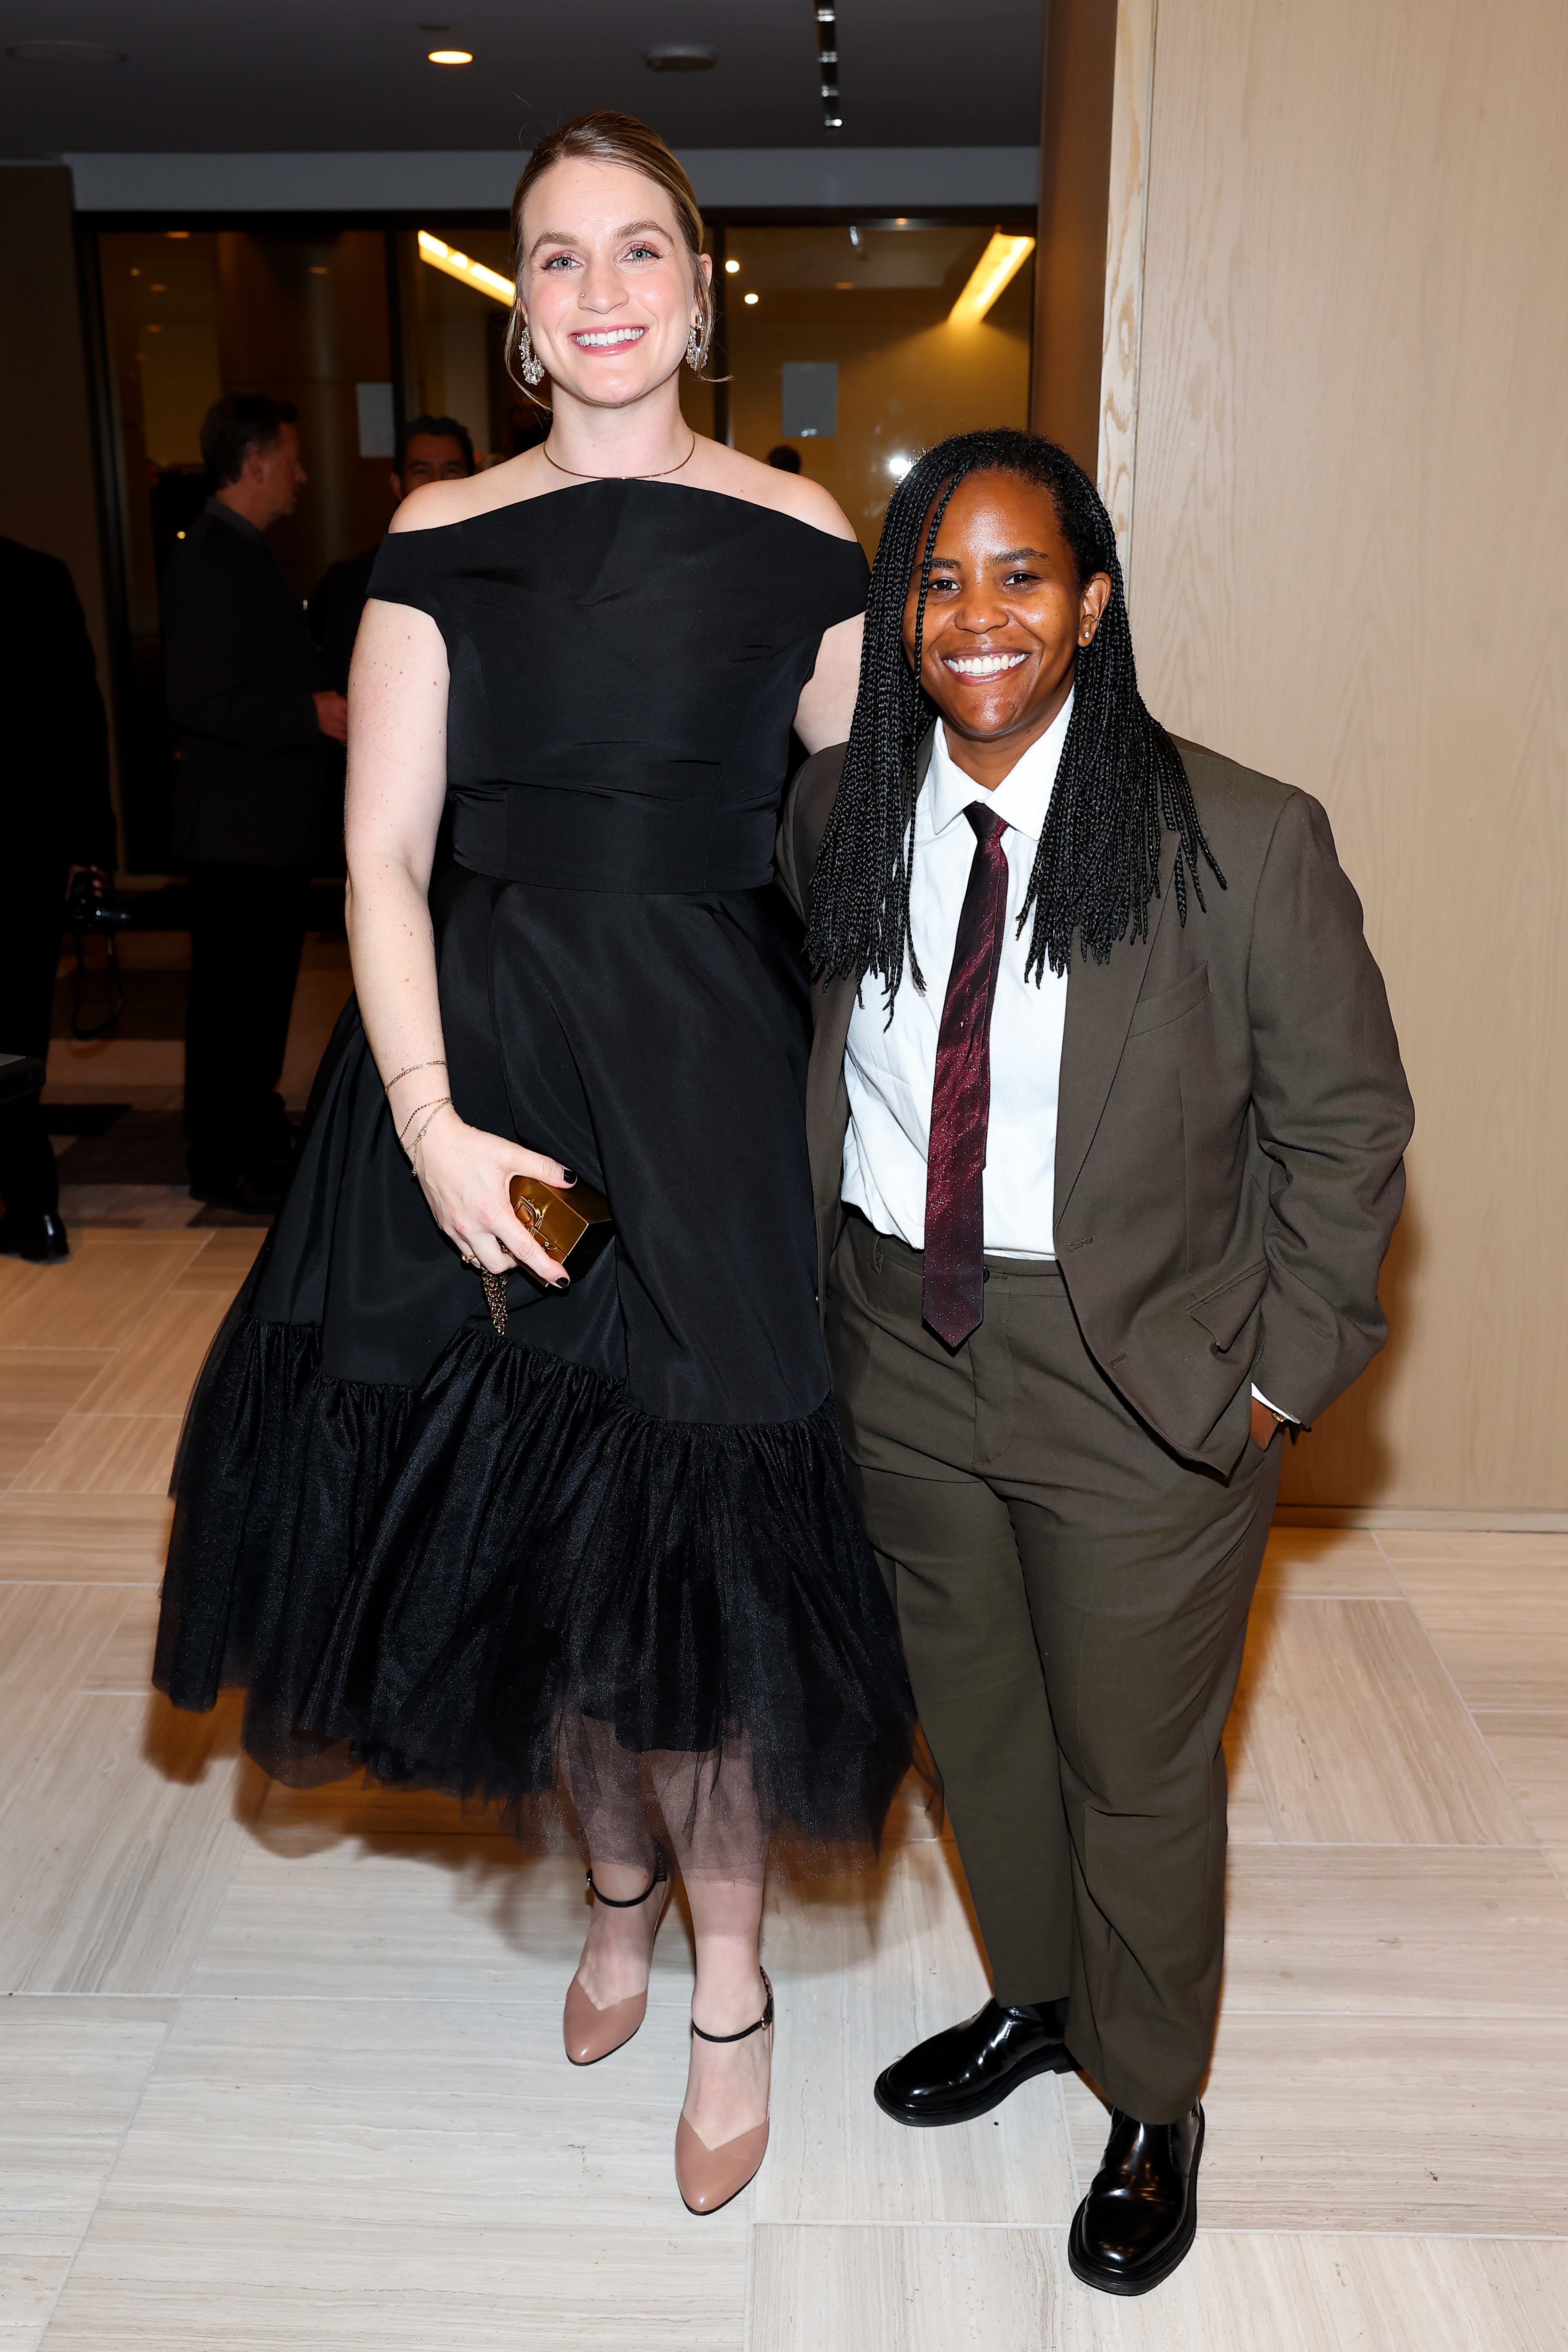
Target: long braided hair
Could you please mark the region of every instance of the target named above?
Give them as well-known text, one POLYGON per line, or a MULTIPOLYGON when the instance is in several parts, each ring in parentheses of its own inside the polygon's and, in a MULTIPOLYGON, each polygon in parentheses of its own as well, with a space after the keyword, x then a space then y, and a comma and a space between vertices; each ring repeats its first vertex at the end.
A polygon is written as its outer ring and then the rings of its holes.
POLYGON ((1081 954, 1104 964, 1119 940, 1147 934, 1164 829, 1178 835, 1173 881, 1181 921, 1186 922, 1187 873, 1202 908, 1201 859, 1223 889, 1226 881, 1203 833, 1178 750, 1140 698, 1113 524, 1091 480, 1062 448, 1039 436, 1002 427, 949 437, 913 464, 891 498, 870 582, 858 694, 839 790, 818 854, 806 937, 807 959, 819 980, 876 973, 885 984, 889 1017, 907 957, 915 986, 925 988, 910 940, 909 903, 919 743, 939 713, 920 678, 925 611, 938 530, 957 484, 969 473, 1001 470, 1047 490, 1082 586, 1097 572, 1109 575, 1112 590, 1091 644, 1077 649, 1072 714, 1018 925, 1034 916, 1026 972, 1066 971, 1076 932, 1081 954), (913 663, 902 643, 906 600, 919 566, 913 663))

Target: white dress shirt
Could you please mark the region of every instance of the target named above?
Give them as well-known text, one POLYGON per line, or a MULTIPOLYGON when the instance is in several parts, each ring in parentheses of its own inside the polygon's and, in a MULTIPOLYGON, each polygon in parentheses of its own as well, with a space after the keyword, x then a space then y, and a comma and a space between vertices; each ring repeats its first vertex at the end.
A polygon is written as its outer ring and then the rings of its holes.
POLYGON ((1041 980, 1024 977, 1033 918, 1018 939, 1017 921, 1047 811, 1072 708, 1071 695, 1060 713, 993 792, 979 784, 953 762, 940 722, 914 818, 910 898, 911 942, 926 984, 923 995, 914 986, 907 962, 889 1026, 884 992, 874 980, 864 987, 850 1021, 845 1066, 850 1114, 844 1160, 842 1195, 881 1231, 923 1249, 930 1124, 938 1043, 959 918, 977 843, 964 812, 972 802, 987 806, 1007 825, 1002 839, 1008 867, 1007 909, 990 1029, 992 1094, 984 1186, 985 1251, 1019 1259, 1053 1257, 1054 1174, 1058 1092, 1068 981, 1047 968, 1041 980))
MULTIPOLYGON (((1018 919, 1048 808, 1072 709, 1072 695, 1046 734, 1026 749, 999 786, 989 792, 956 766, 939 721, 914 819, 910 896, 910 938, 926 985, 923 995, 914 987, 907 961, 889 1025, 883 993, 874 982, 863 988, 849 1022, 845 1069, 850 1115, 843 1160, 842 1196, 881 1232, 923 1249, 930 1125, 939 1035, 962 907, 977 842, 964 812, 975 801, 1002 817, 1009 877, 1006 916, 990 1029, 991 1102, 984 1184, 984 1246, 986 1254, 1021 1259, 1052 1259, 1058 1097, 1068 979, 1046 968, 1040 979, 1025 978, 1034 914, 1019 938, 1018 919)), ((1283 1420, 1282 1414, 1253 1384, 1252 1394, 1283 1420)))

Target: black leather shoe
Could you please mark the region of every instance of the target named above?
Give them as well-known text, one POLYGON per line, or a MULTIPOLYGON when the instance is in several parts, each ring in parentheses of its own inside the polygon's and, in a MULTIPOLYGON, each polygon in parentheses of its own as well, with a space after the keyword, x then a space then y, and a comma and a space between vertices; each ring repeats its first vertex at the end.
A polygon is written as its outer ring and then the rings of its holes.
POLYGON ((1062 2039, 1066 2000, 1007 2007, 992 1999, 973 2018, 919 2044, 877 2077, 873 2094, 880 2109, 898 2122, 913 2126, 944 2126, 975 2119, 1001 2103, 1024 2082, 1042 2074, 1073 2071, 1075 2063, 1062 2039))
POLYGON ((1074 2218, 1068 2239, 1068 2262, 1074 2275, 1089 2286, 1112 2294, 1137 2296, 1158 2285, 1177 2268, 1193 2244, 1197 2219, 1196 2184, 1205 2131, 1203 2108, 1197 2104, 1174 2124, 1146 2126, 1116 2108, 1100 2169, 1074 2218))
POLYGON ((57 1213, 45 1212, 26 1218, 9 1217, 0 1219, 0 1254, 14 1255, 30 1262, 44 1263, 65 1260, 69 1255, 66 1228, 57 1213))

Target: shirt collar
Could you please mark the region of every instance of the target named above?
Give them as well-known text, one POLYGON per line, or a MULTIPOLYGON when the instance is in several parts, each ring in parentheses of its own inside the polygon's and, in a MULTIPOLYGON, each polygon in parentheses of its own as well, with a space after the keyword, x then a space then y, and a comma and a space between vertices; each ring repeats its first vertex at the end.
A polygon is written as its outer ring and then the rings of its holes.
POLYGON ((204 510, 207 515, 216 517, 258 543, 267 544, 263 532, 247 518, 238 513, 234 508, 214 497, 209 497, 204 510))
POLYGON ((956 764, 948 748, 944 725, 939 720, 935 729, 930 766, 917 807, 917 837, 933 838, 959 818, 970 803, 976 801, 994 810, 1005 824, 1030 840, 1037 841, 1046 821, 1073 707, 1073 694, 1070 690, 1067 701, 1047 730, 1024 751, 1000 784, 989 793, 956 764))

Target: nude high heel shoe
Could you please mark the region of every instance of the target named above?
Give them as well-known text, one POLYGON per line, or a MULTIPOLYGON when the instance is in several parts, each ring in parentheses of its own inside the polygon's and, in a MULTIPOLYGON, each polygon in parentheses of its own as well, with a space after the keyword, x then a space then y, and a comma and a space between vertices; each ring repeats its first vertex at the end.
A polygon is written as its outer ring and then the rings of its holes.
MULTIPOLYGON (((563 2039, 567 2057, 575 2066, 595 2063, 628 2042, 640 2028, 647 2012, 647 1990, 601 2009, 588 1994, 575 1973, 566 1993, 563 2014, 563 2039)), ((662 1890, 649 1940, 650 1972, 653 1942, 668 1904, 669 1883, 667 1865, 660 1856, 648 1887, 638 1897, 619 1899, 606 1897, 596 1888, 591 1868, 587 1874, 587 1887, 595 1901, 609 1908, 633 1908, 646 1903, 658 1888, 662 1890)))
MULTIPOLYGON (((675 2149, 675 2168, 678 2185, 689 2210, 708 2215, 724 2206, 748 2186, 762 2166, 769 2141, 770 2119, 710 2149, 682 2115, 678 2123, 675 2149)), ((692 2023, 691 2032, 699 2038, 713 2043, 733 2043, 763 2030, 769 2034, 770 2082, 774 2011, 773 1988, 764 1969, 760 1971, 767 2000, 763 2016, 752 2024, 730 2036, 709 2034, 692 2023)))

